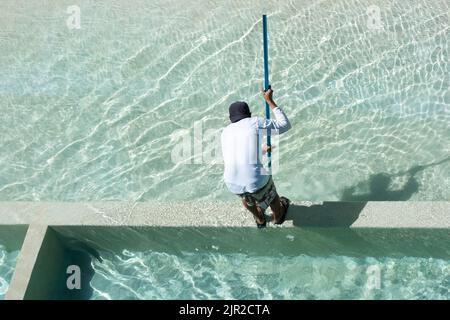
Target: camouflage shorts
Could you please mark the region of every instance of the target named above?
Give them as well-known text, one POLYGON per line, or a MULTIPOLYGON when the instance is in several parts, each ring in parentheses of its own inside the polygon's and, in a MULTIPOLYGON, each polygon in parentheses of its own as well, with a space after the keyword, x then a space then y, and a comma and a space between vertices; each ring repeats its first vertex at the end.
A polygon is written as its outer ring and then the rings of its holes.
POLYGON ((272 177, 271 176, 266 185, 260 189, 252 193, 247 193, 239 194, 240 197, 245 200, 247 206, 251 207, 255 205, 255 204, 264 211, 268 208, 275 198, 278 196, 272 177))

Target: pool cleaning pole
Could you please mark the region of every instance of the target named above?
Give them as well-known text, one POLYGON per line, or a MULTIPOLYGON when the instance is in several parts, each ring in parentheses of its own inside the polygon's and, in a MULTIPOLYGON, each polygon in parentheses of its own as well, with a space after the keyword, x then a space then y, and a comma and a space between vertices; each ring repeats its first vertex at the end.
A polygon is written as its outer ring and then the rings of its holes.
MULTIPOLYGON (((267 16, 263 14, 262 18, 263 30, 264 56, 264 90, 267 90, 266 91, 270 88, 269 81, 268 58, 268 48, 267 25, 267 16)), ((268 162, 268 167, 269 173, 271 176, 271 152, 269 148, 267 152, 268 162)), ((271 129, 269 127, 267 130, 267 147, 270 148, 271 144, 271 139, 270 134, 271 129)), ((269 105, 266 101, 265 103, 266 111, 266 119, 270 119, 270 109, 269 105)))

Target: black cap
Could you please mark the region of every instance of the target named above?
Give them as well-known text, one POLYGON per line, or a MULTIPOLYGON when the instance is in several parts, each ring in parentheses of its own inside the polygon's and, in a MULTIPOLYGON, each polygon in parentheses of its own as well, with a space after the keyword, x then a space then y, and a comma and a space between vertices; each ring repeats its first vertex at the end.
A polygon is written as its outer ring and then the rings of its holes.
POLYGON ((247 118, 251 117, 251 112, 250 112, 248 104, 246 102, 238 101, 233 103, 232 103, 229 108, 229 114, 231 122, 234 123, 239 121, 245 118, 247 118))

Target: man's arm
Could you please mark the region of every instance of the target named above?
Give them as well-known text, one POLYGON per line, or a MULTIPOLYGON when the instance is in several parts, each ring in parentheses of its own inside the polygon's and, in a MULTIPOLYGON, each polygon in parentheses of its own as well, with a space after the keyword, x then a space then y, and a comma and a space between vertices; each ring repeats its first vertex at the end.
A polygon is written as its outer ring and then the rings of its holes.
POLYGON ((265 92, 262 88, 261 91, 265 100, 269 105, 275 117, 275 119, 258 118, 258 125, 259 129, 265 129, 269 128, 276 131, 281 134, 287 131, 292 127, 286 115, 281 108, 277 106, 273 99, 272 94, 273 96, 273 90, 269 89, 265 92))

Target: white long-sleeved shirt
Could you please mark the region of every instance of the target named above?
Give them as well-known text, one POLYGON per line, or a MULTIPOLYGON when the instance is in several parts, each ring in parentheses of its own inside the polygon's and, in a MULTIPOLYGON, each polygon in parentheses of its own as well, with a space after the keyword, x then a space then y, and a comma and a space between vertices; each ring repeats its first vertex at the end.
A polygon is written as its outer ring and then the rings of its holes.
POLYGON ((272 134, 280 134, 289 130, 291 125, 287 117, 281 108, 277 107, 272 110, 276 119, 267 119, 260 117, 245 118, 237 122, 229 124, 223 131, 221 136, 222 152, 224 163, 224 180, 227 187, 233 194, 241 194, 247 192, 252 193, 263 187, 271 177, 263 172, 263 166, 260 160, 259 154, 260 150, 260 130, 264 130, 270 128, 272 134))

